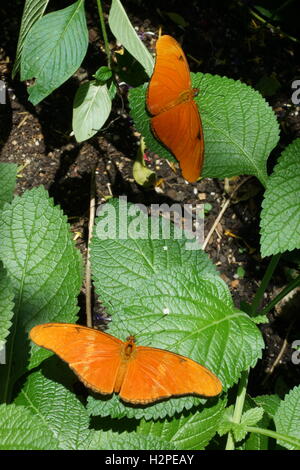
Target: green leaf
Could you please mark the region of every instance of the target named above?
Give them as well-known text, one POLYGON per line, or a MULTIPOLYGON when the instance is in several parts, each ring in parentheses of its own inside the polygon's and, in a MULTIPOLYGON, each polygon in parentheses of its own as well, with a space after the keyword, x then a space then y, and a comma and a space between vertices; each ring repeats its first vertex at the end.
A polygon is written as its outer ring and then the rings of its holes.
POLYGON ((52 357, 44 362, 41 370, 31 373, 15 401, 18 406, 26 406, 33 416, 39 417, 47 426, 48 432, 54 436, 57 441, 57 447, 60 449, 76 449, 83 448, 88 445, 90 440, 89 417, 84 406, 76 396, 69 389, 73 384, 76 379, 70 370, 66 365, 62 365, 57 357, 52 357))
POLYGON ((96 80, 85 83, 78 88, 75 96, 73 108, 73 119, 72 123, 75 136, 77 141, 81 142, 90 138, 96 134, 102 127, 106 121, 110 113, 112 104, 106 84, 104 85, 97 84, 96 80))
MULTIPOLYGON (((76 321, 77 305, 77 297, 80 291, 82 275, 81 270, 81 257, 72 240, 66 218, 58 207, 54 207, 53 202, 42 186, 26 192, 20 197, 15 197, 11 205, 5 207, 0 218, 0 256, 10 278, 15 297, 15 314, 7 347, 7 365, 0 368, 0 379, 3 386, 1 391, 9 397, 11 389, 16 379, 24 372, 29 352, 28 332, 34 325, 51 321, 61 321, 72 322, 76 321)), ((40 360, 48 356, 50 352, 34 347, 32 352, 31 363, 32 367, 38 364, 40 360)))
POLYGON ((57 441, 42 418, 35 416, 24 406, 17 406, 13 404, 9 405, 3 404, 0 407, 0 450, 38 450, 57 449, 57 441))
MULTIPOLYGON (((266 161, 271 151, 277 144, 279 128, 275 115, 271 108, 260 94, 252 88, 238 81, 215 75, 197 73, 192 75, 192 86, 199 89, 199 93, 195 100, 198 106, 202 121, 204 131, 205 149, 205 158, 202 176, 221 178, 244 174, 255 175, 265 186, 267 179, 266 161)), ((146 85, 130 90, 129 97, 131 112, 136 128, 145 138, 146 143, 150 150, 162 157, 171 160, 175 160, 171 153, 155 139, 150 128, 150 117, 146 110, 145 103, 146 85)))
MULTIPOLYGON (((107 204, 103 206, 95 224, 94 234, 91 245, 91 263, 94 280, 97 291, 105 305, 110 306, 110 302, 114 302, 115 306, 122 303, 122 299, 131 289, 135 289, 135 279, 148 280, 154 273, 158 274, 167 270, 174 270, 185 265, 197 265, 199 273, 216 274, 216 269, 209 259, 206 253, 199 249, 192 250, 187 248, 193 245, 193 239, 188 239, 187 234, 183 234, 171 225, 162 217, 154 217, 149 218, 141 213, 140 218, 144 236, 141 232, 140 238, 133 238, 128 232, 137 219, 136 214, 136 205, 126 203, 126 197, 118 199, 113 199, 107 204), (155 239, 148 238, 148 234, 156 235, 156 227, 158 235, 155 239), (106 225, 108 229, 107 238, 103 232, 106 225)), ((163 205, 159 206, 163 211, 163 205)))
POLYGON ((112 71, 109 67, 105 66, 101 66, 96 72, 94 75, 94 78, 99 81, 104 82, 105 82, 111 78, 112 76, 112 71))
MULTIPOLYGON (((265 435, 253 432, 247 432, 245 439, 236 446, 236 450, 269 450, 269 438, 265 435)), ((256 423, 259 428, 269 429, 270 425, 271 419, 265 412, 262 416, 256 423)), ((254 400, 250 397, 246 396, 244 407, 244 415, 248 411, 256 408, 256 404, 254 400)))
POLYGON ((292 389, 284 398, 275 414, 274 419, 277 433, 285 434, 291 437, 295 438, 295 445, 289 444, 282 440, 278 440, 278 444, 292 450, 295 449, 300 449, 299 441, 300 439, 300 385, 292 389), (296 442, 297 438, 298 442, 296 442))
POLYGON ((119 0, 112 0, 112 3, 108 19, 110 28, 116 38, 127 50, 144 68, 148 76, 152 75, 154 64, 153 58, 145 46, 139 38, 122 5, 119 0))
POLYGON ((16 183, 17 168, 17 164, 5 163, 0 163, 0 183, 1 181, 0 188, 0 210, 6 202, 11 202, 16 183))
POLYGON ((86 53, 88 44, 88 33, 85 16, 84 5, 84 0, 78 0, 77 2, 62 10, 45 15, 35 23, 28 33, 25 40, 22 53, 21 64, 21 80, 27 80, 35 78, 35 83, 28 89, 29 95, 29 100, 35 105, 42 100, 67 80, 79 68, 86 53))
POLYGON ((278 162, 269 178, 262 205, 261 220, 261 252, 263 257, 292 250, 296 248, 300 248, 300 160, 300 138, 293 141, 283 152, 279 158, 278 162))
POLYGON ((245 425, 246 426, 253 426, 255 425, 262 419, 264 411, 263 408, 259 407, 255 407, 250 409, 243 413, 241 420, 241 424, 245 425))
POLYGON ((277 395, 260 395, 262 396, 257 396, 253 398, 253 401, 259 406, 263 408, 265 412, 270 416, 268 417, 274 418, 275 415, 277 410, 280 405, 281 401, 280 397, 277 395))
MULTIPOLYGON (((239 379, 241 371, 253 366, 260 355, 263 344, 261 334, 250 318, 245 314, 235 309, 228 288, 218 276, 213 275, 202 250, 190 251, 185 249, 184 240, 176 240, 173 233, 169 239, 155 239, 147 238, 146 229, 151 220, 145 215, 139 219, 144 229, 141 239, 126 238, 123 229, 127 227, 130 234, 130 224, 135 218, 125 219, 128 215, 126 207, 120 203, 114 202, 110 207, 114 210, 123 210, 117 217, 121 226, 113 239, 100 239, 97 223, 91 249, 91 259, 95 285, 102 302, 106 305, 113 316, 109 332, 123 340, 130 334, 136 334, 139 344, 166 349, 191 358, 207 366, 221 379, 225 390, 239 379)), ((92 414, 116 416, 143 416, 147 419, 171 416, 184 408, 190 409, 193 404, 199 404, 199 399, 187 397, 174 399, 152 405, 146 408, 125 406, 114 396, 112 400, 98 400, 98 406, 90 399, 89 404, 92 414)), ((111 236, 114 231, 111 224, 107 229, 111 236)), ((129 204, 128 211, 133 207, 129 204)))
MULTIPOLYGON (((165 440, 159 439, 154 436, 147 434, 143 434, 132 432, 131 433, 125 432, 120 433, 108 430, 110 431, 94 431, 89 446, 85 448, 88 450, 114 450, 112 451, 122 450, 176 450, 175 446, 165 440)), ((113 457, 111 454, 106 457, 107 464, 117 465, 112 462, 113 457)), ((118 457, 115 454, 115 459, 118 457)))
POLYGON ((12 74, 12 78, 14 78, 20 67, 21 57, 25 39, 28 33, 37 20, 41 18, 50 0, 25 0, 25 2, 20 30, 17 47, 16 56, 13 68, 12 74))
POLYGON ((218 427, 218 433, 221 437, 222 436, 226 434, 230 431, 232 430, 233 423, 232 419, 233 421, 234 406, 230 404, 225 410, 220 420, 218 427))
POLYGON ((206 447, 215 434, 226 404, 226 400, 219 399, 212 403, 206 408, 201 410, 194 408, 188 413, 184 415, 176 416, 171 420, 149 421, 141 420, 136 432, 150 435, 154 435, 159 438, 164 439, 174 444, 176 449, 181 450, 202 450, 206 447))
POLYGON ((4 354, 4 347, 6 342, 6 338, 9 334, 9 330, 11 326, 11 320, 13 316, 13 310, 14 304, 13 300, 14 296, 11 284, 6 272, 3 267, 1 261, 0 263, 0 368, 2 363, 3 364, 5 357, 2 358, 1 353, 4 354), (3 358, 3 363, 1 360, 3 358))

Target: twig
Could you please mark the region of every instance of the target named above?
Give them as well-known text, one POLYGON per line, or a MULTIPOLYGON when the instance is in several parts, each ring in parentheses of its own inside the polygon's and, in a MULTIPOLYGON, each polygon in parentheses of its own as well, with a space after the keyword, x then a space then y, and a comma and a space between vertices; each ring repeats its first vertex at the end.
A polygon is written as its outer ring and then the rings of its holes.
POLYGON ((295 322, 295 320, 291 322, 289 326, 283 342, 280 350, 278 354, 270 368, 267 370, 265 379, 263 380, 262 385, 264 385, 273 373, 276 366, 278 365, 284 354, 288 345, 288 337, 295 322))
POLYGON ((89 216, 88 237, 87 256, 85 277, 86 297, 86 306, 87 326, 92 328, 92 305, 91 294, 92 290, 91 281, 91 276, 90 253, 90 245, 92 237, 94 223, 95 217, 95 206, 96 208, 95 199, 95 168, 93 168, 91 175, 90 202, 89 216))
POLYGON ((204 251, 213 233, 221 219, 224 213, 228 207, 230 203, 230 202, 234 195, 245 182, 246 182, 253 177, 252 176, 248 176, 236 186, 227 200, 224 204, 214 223, 211 228, 203 244, 202 248, 204 251))

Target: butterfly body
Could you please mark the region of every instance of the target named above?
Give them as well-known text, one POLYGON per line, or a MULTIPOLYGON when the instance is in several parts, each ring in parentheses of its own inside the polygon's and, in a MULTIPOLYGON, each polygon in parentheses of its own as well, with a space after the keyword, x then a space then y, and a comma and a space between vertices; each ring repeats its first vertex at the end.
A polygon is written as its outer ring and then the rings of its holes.
POLYGON ((204 140, 201 119, 194 98, 198 93, 198 89, 192 87, 188 63, 180 46, 171 36, 165 35, 158 39, 156 46, 156 61, 154 71, 147 92, 147 109, 152 116, 151 121, 151 128, 154 135, 159 140, 173 153, 180 164, 184 178, 191 182, 195 182, 200 175, 203 163, 204 147, 204 140))
POLYGON ((130 336, 125 342, 113 336, 94 329, 71 324, 57 323, 50 323, 42 325, 37 325, 31 330, 30 337, 36 344, 54 352, 67 363, 85 385, 98 393, 107 394, 118 393, 122 400, 134 404, 145 404, 154 402, 167 397, 193 394, 204 396, 214 396, 219 394, 222 389, 221 383, 215 375, 203 366, 188 358, 162 349, 136 345, 134 336, 130 336))

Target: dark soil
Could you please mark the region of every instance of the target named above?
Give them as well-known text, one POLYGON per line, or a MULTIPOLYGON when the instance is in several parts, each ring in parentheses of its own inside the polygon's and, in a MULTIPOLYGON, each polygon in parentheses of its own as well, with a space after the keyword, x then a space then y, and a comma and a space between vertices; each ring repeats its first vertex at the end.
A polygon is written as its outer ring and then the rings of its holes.
MULTIPOLYGON (((96 168, 97 203, 104 202, 107 196, 127 195, 129 201, 149 204, 165 200, 182 203, 208 202, 212 208, 206 213, 205 226, 207 233, 221 210, 221 205, 227 199, 226 184, 234 188, 242 179, 234 178, 227 181, 206 178, 195 184, 186 184, 177 168, 175 173, 166 162, 153 158, 149 164, 163 181, 159 189, 147 190, 137 185, 132 176, 132 168, 139 137, 119 97, 114 100, 111 125, 89 141, 79 144, 70 136, 73 98, 80 81, 93 75, 99 66, 106 65, 95 2, 89 2, 87 15, 90 38, 89 50, 81 68, 70 80, 34 108, 29 102, 25 84, 11 78, 11 74, 24 1, 18 1, 0 7, 2 22, 0 46, 0 77, 7 85, 7 105, 0 105, 0 161, 16 162, 22 168, 18 176, 17 193, 42 184, 68 216, 79 248, 84 254, 86 250, 91 173, 96 168)), ((153 51, 159 26, 163 25, 163 32, 173 35, 182 44, 189 58, 191 70, 228 76, 259 88, 262 78, 271 76, 278 81, 279 87, 275 94, 266 97, 276 113, 281 126, 280 144, 270 159, 270 170, 283 148, 300 134, 299 110, 291 102, 291 82, 300 77, 300 44, 289 37, 289 33, 261 22, 252 15, 247 5, 242 2, 191 1, 185 2, 175 0, 162 3, 155 0, 148 2, 128 0, 123 3, 132 22, 147 46, 153 51), (166 12, 180 14, 188 24, 184 27, 176 24, 166 12)), ((242 188, 223 216, 206 249, 231 291, 237 307, 243 302, 251 302, 264 273, 269 260, 261 258, 259 252, 259 217, 263 190, 256 178, 251 178, 242 188), (243 268, 244 274, 237 268, 243 268)), ((294 339, 300 339, 300 324, 296 322, 297 304, 293 311, 285 307, 269 313, 270 324, 261 326, 266 344, 263 358, 250 376, 250 391, 254 394, 282 392, 300 382, 300 368, 291 362, 291 344, 294 339), (271 369, 286 338, 287 346, 277 366, 271 369)), ((287 259, 282 259, 264 299, 266 305, 288 282, 286 273, 295 266, 287 259)), ((50 2, 53 9, 66 7, 70 2, 50 2)), ((111 47, 116 48, 114 38, 110 35, 111 47)), ((104 7, 107 14, 110 8, 107 3, 104 7)), ((126 104, 126 91, 123 95, 126 104)))

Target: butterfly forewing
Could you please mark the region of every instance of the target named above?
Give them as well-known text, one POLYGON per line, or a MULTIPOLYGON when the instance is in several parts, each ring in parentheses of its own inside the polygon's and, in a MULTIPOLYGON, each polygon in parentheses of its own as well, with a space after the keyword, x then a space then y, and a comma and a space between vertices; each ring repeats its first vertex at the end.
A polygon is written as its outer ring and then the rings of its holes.
POLYGON ((156 61, 154 71, 149 84, 147 95, 147 107, 151 115, 151 129, 156 138, 171 151, 179 162, 184 178, 190 182, 195 182, 200 175, 203 163, 204 143, 201 119, 194 98, 195 94, 191 86, 190 71, 184 54, 179 44, 171 37, 166 35, 158 39, 156 47, 156 61))
POLYGON ((110 395, 113 391, 120 366, 122 358, 121 351, 124 344, 121 340, 110 335, 93 329, 72 324, 54 323, 49 323, 34 327, 30 333, 30 337, 36 344, 54 352, 62 359, 67 362, 85 385, 97 392, 110 395))
POLYGON ((209 397, 218 395, 222 390, 222 385, 219 379, 211 372, 203 366, 190 359, 165 350, 139 346, 137 348, 135 360, 129 363, 120 392, 120 396, 124 401, 137 404, 145 404, 169 397, 182 395, 193 394, 209 397))
POLYGON ((191 88, 191 83, 188 65, 184 54, 178 43, 171 36, 164 35, 156 42, 156 61, 154 70, 147 93, 147 105, 149 112, 153 115, 160 113, 171 104, 176 105, 181 93, 191 88))

